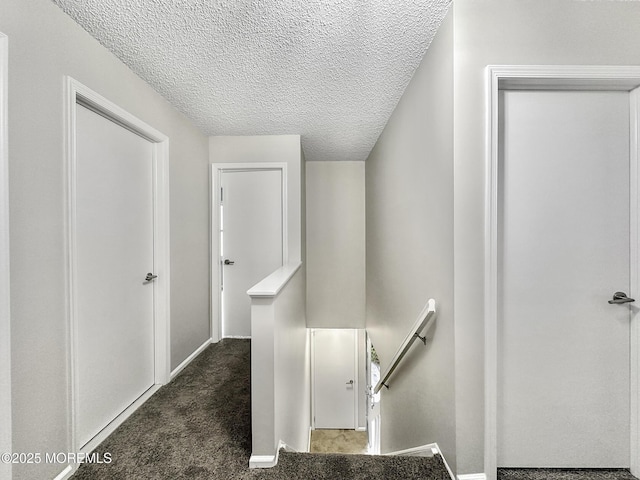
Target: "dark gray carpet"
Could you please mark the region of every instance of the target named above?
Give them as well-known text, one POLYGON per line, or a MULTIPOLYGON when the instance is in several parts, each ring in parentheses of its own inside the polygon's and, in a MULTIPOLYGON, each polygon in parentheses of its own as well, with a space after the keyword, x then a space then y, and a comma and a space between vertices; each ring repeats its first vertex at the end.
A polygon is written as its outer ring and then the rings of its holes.
POLYGON ((628 470, 618 469, 519 469, 503 468, 498 470, 498 480, 637 480, 628 470))
POLYGON ((449 478, 441 458, 405 457, 375 457, 359 455, 303 454, 281 452, 279 464, 271 469, 249 470, 248 465, 251 443, 250 395, 250 340, 224 340, 218 344, 212 345, 167 386, 163 387, 95 450, 103 455, 109 452, 114 460, 109 464, 83 464, 71 479, 76 480, 135 480, 252 479, 288 480, 305 479, 404 480, 411 479, 442 480, 449 478))

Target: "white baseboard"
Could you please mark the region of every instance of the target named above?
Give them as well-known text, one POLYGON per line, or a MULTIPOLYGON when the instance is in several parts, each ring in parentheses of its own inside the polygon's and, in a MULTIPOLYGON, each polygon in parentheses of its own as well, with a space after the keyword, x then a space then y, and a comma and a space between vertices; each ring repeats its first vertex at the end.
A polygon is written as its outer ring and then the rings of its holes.
MULTIPOLYGON (((455 477, 452 471, 440 449, 437 443, 433 443, 394 452, 386 454, 385 455, 413 456, 432 457, 437 454, 439 454, 443 460, 443 461, 451 479, 455 480, 455 477)), ((465 480, 471 480, 470 478, 465 480)))
POLYGON ((208 339, 190 355, 179 365, 171 372, 170 377, 170 381, 172 380, 187 366, 201 353, 212 343, 211 337, 210 339, 208 339))
POLYGON ((360 432, 368 430, 365 428, 367 427, 358 427, 354 430, 357 431, 359 431, 360 432))
POLYGON ((251 339, 251 336, 230 335, 229 335, 225 336, 221 339, 251 339))
POLYGON ((283 449, 289 452, 296 452, 296 450, 292 448, 285 443, 281 440, 280 440, 276 451, 274 455, 251 455, 249 462, 249 468, 271 468, 277 465, 279 457, 279 452, 283 449))
POLYGON ((307 453, 310 452, 311 448, 311 441, 312 431, 314 430, 312 426, 309 426, 308 438, 307 447, 307 453))
POLYGON ((75 472, 77 469, 77 465, 68 465, 63 471, 54 478, 54 480, 66 480, 70 478, 75 472))
POLYGON ((384 455, 409 456, 414 456, 431 457, 440 452, 437 444, 433 443, 434 444, 429 444, 411 448, 393 452, 387 453, 384 455))
POLYGON ((457 478, 459 480, 486 480, 487 478, 485 474, 483 473, 477 473, 475 474, 470 474, 458 475, 457 478))
POLYGON ((251 455, 249 461, 249 469, 262 468, 272 468, 277 464, 277 460, 276 455, 251 455))

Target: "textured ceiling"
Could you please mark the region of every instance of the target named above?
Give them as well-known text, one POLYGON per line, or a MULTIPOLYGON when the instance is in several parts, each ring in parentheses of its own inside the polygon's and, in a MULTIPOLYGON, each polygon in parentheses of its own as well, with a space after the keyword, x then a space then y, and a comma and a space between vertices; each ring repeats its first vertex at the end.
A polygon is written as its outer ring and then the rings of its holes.
POLYGON ((301 134, 307 161, 365 160, 368 155, 426 50, 447 11, 450 0, 52 0, 63 10, 189 118, 207 135, 301 134))

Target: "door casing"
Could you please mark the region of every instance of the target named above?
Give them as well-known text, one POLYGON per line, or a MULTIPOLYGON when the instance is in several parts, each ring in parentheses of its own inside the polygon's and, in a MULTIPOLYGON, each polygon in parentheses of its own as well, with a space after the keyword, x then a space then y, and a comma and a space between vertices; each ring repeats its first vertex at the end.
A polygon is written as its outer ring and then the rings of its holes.
MULTIPOLYGON (((9 218, 8 146, 8 37, 0 32, 0 198, 0 423, 2 427, 0 435, 0 452, 12 452, 11 405, 11 368, 10 305, 10 281, 9 218)), ((12 466, 10 462, 1 462, 0 467, 0 478, 12 478, 12 466)))
MULTIPOLYGON (((498 337, 499 253, 498 244, 499 222, 498 213, 499 203, 499 90, 515 89, 538 90, 544 89, 567 90, 617 90, 630 92, 630 224, 631 266, 635 265, 630 272, 631 296, 638 295, 640 275, 640 239, 639 232, 640 216, 639 171, 638 167, 640 127, 640 94, 637 89, 640 85, 640 67, 588 66, 488 66, 486 70, 486 110, 485 231, 485 293, 484 297, 485 348, 484 371, 485 393, 484 471, 489 480, 495 479, 497 474, 498 337)), ((630 394, 630 421, 631 473, 638 476, 640 472, 640 318, 632 314, 630 329, 630 394)))
POLYGON ((69 427, 70 451, 89 453, 94 449, 159 388, 168 381, 170 369, 170 272, 169 227, 169 142, 166 136, 68 75, 65 79, 65 122, 66 140, 65 145, 66 173, 67 275, 67 291, 69 371, 69 427), (77 259, 76 230, 76 103, 83 105, 143 137, 153 144, 153 229, 154 273, 158 275, 154 285, 154 336, 155 364, 154 386, 115 419, 85 446, 79 445, 76 432, 77 418, 78 387, 77 380, 78 376, 77 351, 78 331, 76 269, 77 259))
POLYGON ((210 278, 211 290, 210 313, 211 323, 210 327, 211 337, 211 342, 215 343, 222 339, 222 305, 221 296, 222 270, 220 260, 220 233, 221 225, 219 212, 221 204, 220 193, 223 172, 249 172, 254 171, 277 170, 281 172, 282 205, 282 253, 283 265, 287 263, 288 259, 287 188, 287 163, 274 163, 266 162, 264 163, 215 163, 210 165, 210 247, 210 278))

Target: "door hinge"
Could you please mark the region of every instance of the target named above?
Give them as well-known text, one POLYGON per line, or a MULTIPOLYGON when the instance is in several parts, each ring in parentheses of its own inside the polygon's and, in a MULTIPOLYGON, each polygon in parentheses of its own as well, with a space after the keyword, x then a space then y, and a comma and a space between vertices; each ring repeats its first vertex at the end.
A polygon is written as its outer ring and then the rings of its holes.
POLYGON ((220 191, 220 202, 223 203, 223 189, 221 186, 220 191))

